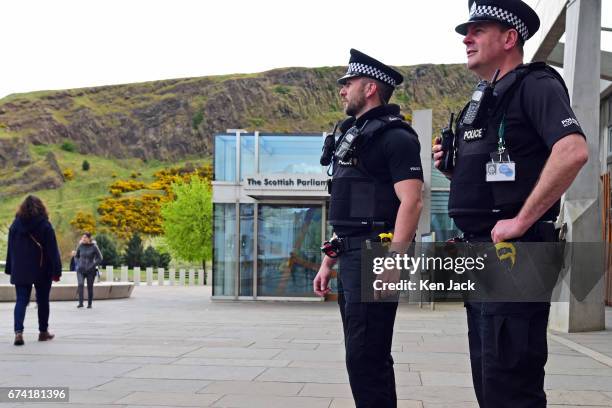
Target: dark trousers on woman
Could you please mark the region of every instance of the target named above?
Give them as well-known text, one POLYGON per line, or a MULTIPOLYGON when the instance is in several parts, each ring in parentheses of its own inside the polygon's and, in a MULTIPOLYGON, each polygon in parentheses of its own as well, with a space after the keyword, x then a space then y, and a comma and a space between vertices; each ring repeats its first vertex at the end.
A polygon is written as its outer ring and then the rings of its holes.
POLYGON ((87 284, 88 298, 88 305, 91 305, 93 300, 93 290, 94 282, 96 275, 93 273, 83 274, 77 271, 78 289, 78 296, 79 304, 82 305, 84 298, 84 284, 86 279, 87 284))
MULTIPOLYGON (((39 327, 39 332, 47 332, 50 308, 49 302, 49 298, 52 283, 51 279, 33 283, 36 290, 36 297, 39 327)), ((16 295, 16 302, 14 310, 14 327, 15 333, 19 333, 23 332, 26 309, 29 303, 33 284, 28 285, 15 285, 16 295)))

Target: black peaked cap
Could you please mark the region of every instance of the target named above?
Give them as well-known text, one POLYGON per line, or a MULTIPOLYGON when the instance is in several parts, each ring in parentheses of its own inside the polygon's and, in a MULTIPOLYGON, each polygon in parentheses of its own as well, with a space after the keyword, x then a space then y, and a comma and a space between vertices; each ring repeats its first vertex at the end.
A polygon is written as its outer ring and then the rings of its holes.
POLYGON ((350 78, 363 76, 378 80, 392 87, 395 87, 403 82, 403 77, 398 71, 367 55, 355 49, 351 49, 350 52, 351 56, 349 62, 348 69, 345 75, 337 80, 338 83, 342 85, 350 78))
POLYGON ((534 10, 528 5, 520 0, 469 0, 468 4, 470 16, 468 21, 459 25, 454 29, 459 33, 466 36, 469 24, 481 21, 496 21, 511 27, 517 30, 523 41, 526 41, 534 35, 538 30, 540 26, 540 19, 534 10))

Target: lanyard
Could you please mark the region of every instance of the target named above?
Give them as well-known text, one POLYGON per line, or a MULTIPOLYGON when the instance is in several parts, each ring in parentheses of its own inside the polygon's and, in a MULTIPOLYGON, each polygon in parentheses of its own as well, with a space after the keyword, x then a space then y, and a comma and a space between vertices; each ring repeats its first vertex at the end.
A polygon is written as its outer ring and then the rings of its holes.
POLYGON ((504 137, 505 129, 505 114, 504 112, 498 131, 498 154, 501 156, 505 151, 506 150, 504 137))

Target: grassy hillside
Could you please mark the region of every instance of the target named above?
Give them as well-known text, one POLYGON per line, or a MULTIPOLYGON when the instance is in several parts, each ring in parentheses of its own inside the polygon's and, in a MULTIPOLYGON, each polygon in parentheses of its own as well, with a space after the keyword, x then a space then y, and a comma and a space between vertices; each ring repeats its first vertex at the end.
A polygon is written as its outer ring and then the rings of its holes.
MULTIPOLYGON (((30 146, 30 153, 35 159, 43 158, 51 151, 56 157, 58 163, 62 169, 72 168, 75 175, 73 180, 67 181, 58 189, 48 189, 35 192, 46 204, 50 214, 51 221, 56 229, 61 252, 65 261, 79 236, 71 229, 70 222, 78 211, 95 214, 100 200, 109 196, 108 187, 113 181, 120 179, 132 179, 132 173, 142 173, 135 179, 140 181, 149 182, 153 180, 153 175, 156 171, 172 166, 179 166, 188 162, 196 164, 210 162, 208 159, 188 158, 172 163, 153 161, 144 162, 139 159, 110 159, 63 151, 56 145, 48 146, 30 146), (90 165, 89 171, 82 171, 83 160, 87 160, 90 165)), ((13 219, 16 209, 25 196, 25 193, 0 199, 0 260, 6 255, 6 231, 13 219)))

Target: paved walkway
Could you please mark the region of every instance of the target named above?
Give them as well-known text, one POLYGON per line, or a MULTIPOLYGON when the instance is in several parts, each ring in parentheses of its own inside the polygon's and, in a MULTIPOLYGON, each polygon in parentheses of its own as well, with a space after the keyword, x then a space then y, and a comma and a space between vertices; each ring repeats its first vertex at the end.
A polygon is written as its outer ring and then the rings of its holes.
MULTIPOLYGON (((52 303, 52 330, 58 336, 51 343, 36 342, 36 310, 32 306, 28 312, 24 348, 12 346, 12 304, 0 303, 0 386, 70 386, 70 407, 189 407, 302 408, 341 408, 353 406, 344 366, 339 315, 335 303, 316 303, 210 302, 210 287, 136 287, 132 299, 95 302, 93 310, 76 309, 74 301, 52 303)), ((403 304, 398 312, 394 344, 399 408, 458 408, 477 407, 471 384, 464 311, 460 305, 444 304, 434 312, 403 304)), ((605 364, 612 355, 612 330, 600 333, 551 337, 546 386, 550 407, 612 407, 612 366, 605 364), (590 350, 595 351, 594 357, 582 354, 590 350)), ((7 404, 1 406, 60 407, 66 404, 7 404)), ((608 327, 612 327, 612 311, 608 310, 608 327)))

